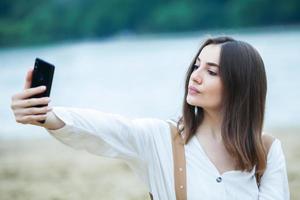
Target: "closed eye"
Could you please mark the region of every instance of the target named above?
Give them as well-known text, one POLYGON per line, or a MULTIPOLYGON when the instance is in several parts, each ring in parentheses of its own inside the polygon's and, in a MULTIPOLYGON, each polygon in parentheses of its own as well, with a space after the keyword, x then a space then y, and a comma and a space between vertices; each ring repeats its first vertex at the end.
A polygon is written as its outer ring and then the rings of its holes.
POLYGON ((216 76, 218 74, 216 72, 209 70, 208 69, 208 73, 213 76, 216 76))
MULTIPOLYGON (((218 75, 217 74, 217 73, 211 70, 207 70, 208 74, 214 76, 218 75)), ((195 64, 193 66, 193 71, 199 68, 199 66, 195 64)))

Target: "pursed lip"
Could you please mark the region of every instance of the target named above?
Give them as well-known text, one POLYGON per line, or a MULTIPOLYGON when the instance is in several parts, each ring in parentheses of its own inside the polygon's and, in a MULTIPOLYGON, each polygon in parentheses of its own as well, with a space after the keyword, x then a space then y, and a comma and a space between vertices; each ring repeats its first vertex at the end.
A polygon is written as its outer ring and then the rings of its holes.
POLYGON ((187 88, 196 92, 200 93, 200 92, 197 88, 193 86, 190 86, 187 88))

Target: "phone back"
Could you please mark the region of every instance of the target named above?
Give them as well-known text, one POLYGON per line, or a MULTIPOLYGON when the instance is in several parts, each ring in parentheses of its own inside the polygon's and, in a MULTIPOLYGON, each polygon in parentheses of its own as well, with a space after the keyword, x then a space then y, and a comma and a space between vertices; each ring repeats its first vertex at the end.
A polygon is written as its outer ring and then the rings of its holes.
POLYGON ((32 79, 31 88, 33 87, 37 87, 43 85, 44 85, 47 87, 45 92, 34 96, 34 98, 47 97, 51 96, 50 95, 50 94, 52 83, 54 72, 55 67, 51 64, 38 58, 36 58, 33 72, 32 79))

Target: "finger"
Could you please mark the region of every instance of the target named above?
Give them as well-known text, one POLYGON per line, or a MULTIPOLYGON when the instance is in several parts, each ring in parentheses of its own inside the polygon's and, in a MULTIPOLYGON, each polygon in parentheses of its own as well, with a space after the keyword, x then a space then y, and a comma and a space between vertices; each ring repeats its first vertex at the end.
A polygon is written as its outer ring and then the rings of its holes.
POLYGON ((32 80, 33 68, 30 68, 27 72, 25 80, 25 84, 24 89, 26 89, 30 88, 32 80))
POLYGON ((47 114, 42 114, 40 115, 32 115, 24 116, 20 118, 21 123, 28 124, 28 123, 32 124, 34 123, 38 123, 38 121, 41 121, 46 120, 47 116, 47 114))
POLYGON ((38 94, 42 93, 46 90, 46 86, 40 86, 38 87, 26 89, 23 91, 13 96, 13 99, 28 99, 28 98, 38 94))
POLYGON ((47 106, 43 106, 45 107, 33 107, 19 110, 14 113, 17 115, 36 115, 45 114, 50 111, 52 110, 52 108, 47 106))
POLYGON ((13 102, 11 107, 14 109, 19 108, 25 108, 32 107, 40 105, 45 105, 50 104, 48 103, 52 100, 48 97, 45 97, 41 98, 33 98, 22 100, 20 100, 13 102))

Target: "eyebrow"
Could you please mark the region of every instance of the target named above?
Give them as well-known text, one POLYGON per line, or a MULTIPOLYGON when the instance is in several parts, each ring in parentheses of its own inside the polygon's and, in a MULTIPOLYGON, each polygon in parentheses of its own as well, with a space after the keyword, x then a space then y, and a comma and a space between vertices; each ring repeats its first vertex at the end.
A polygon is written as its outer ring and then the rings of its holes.
MULTIPOLYGON (((205 62, 210 66, 220 67, 219 66, 219 65, 215 63, 209 62, 205 62)), ((198 59, 196 60, 201 61, 199 57, 196 58, 198 59)))

